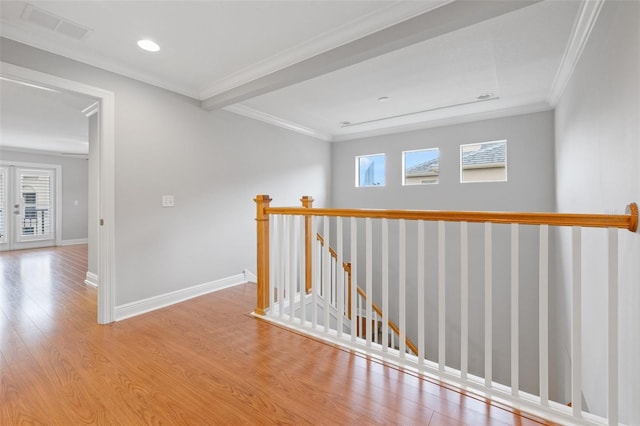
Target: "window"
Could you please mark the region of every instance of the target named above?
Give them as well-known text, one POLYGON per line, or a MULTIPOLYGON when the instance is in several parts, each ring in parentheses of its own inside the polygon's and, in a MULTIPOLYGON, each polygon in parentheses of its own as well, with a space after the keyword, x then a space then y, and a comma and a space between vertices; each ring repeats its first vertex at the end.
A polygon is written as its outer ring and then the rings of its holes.
POLYGON ((439 148, 408 151, 403 152, 403 185, 412 185, 435 184, 439 183, 439 148))
POLYGON ((507 163, 506 148, 507 140, 497 141, 463 145, 460 146, 461 170, 461 183, 476 182, 498 182, 507 180, 507 176, 506 163, 507 163))
POLYGON ((374 155, 356 156, 356 187, 385 186, 385 154, 372 154, 374 155))

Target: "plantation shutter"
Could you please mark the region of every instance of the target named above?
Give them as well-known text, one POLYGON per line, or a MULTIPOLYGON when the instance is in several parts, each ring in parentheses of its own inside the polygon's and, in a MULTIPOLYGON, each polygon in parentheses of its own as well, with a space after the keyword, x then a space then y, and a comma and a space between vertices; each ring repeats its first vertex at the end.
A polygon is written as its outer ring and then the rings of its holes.
POLYGON ((19 174, 19 193, 23 207, 22 223, 20 229, 20 234, 22 237, 35 236, 50 236, 52 233, 52 183, 52 173, 48 171, 28 170, 21 170, 19 174))

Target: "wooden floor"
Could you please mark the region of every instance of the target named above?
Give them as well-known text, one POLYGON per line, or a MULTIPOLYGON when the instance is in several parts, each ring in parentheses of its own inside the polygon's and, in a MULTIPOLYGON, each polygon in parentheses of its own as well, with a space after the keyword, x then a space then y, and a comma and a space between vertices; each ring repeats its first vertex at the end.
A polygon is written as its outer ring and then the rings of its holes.
POLYGON ((254 305, 256 285, 245 284, 107 326, 96 324, 96 290, 84 285, 87 257, 86 245, 57 248, 0 253, 0 425, 39 424, 79 425, 84 424, 134 425, 141 424, 329 424, 476 425, 533 424, 537 422, 378 363, 277 327, 248 315, 254 305))

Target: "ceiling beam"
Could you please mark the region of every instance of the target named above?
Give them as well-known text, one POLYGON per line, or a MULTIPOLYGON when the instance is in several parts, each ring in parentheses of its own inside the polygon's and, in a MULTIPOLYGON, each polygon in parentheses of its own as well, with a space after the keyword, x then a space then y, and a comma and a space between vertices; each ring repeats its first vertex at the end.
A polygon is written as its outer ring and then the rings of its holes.
POLYGON ((211 110, 221 108, 337 70, 444 34, 473 25, 536 3, 542 0, 510 1, 479 1, 457 0, 418 16, 312 57, 247 83, 229 89, 203 100, 201 104, 204 109, 211 110))

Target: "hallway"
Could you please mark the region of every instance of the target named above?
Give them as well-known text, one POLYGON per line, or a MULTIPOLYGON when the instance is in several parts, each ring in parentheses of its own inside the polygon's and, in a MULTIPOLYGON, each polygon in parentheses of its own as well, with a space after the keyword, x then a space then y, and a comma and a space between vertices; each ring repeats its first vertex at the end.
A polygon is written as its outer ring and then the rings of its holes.
POLYGON ((107 326, 98 326, 96 320, 96 290, 84 285, 87 257, 86 245, 0 253, 0 424, 128 424, 389 424, 478 425, 539 424, 531 416, 523 417, 398 370, 268 324, 249 315, 255 304, 255 284, 244 284, 107 326))

